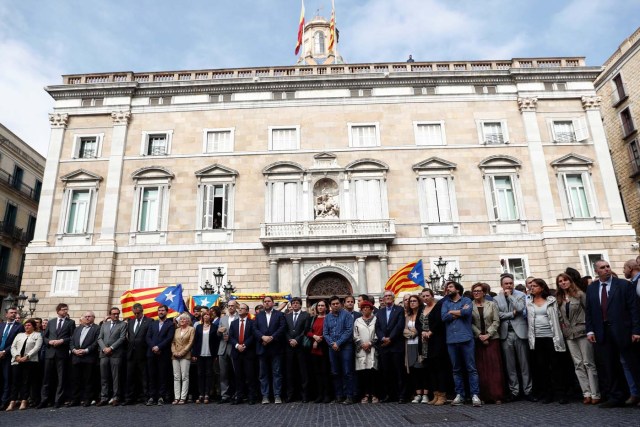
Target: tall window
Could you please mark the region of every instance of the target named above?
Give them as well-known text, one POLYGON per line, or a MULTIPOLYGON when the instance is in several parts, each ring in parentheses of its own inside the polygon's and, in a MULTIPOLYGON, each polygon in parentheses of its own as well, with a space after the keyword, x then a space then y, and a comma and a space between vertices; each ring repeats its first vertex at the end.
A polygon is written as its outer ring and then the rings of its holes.
POLYGON ((639 145, 638 140, 633 140, 629 145, 629 153, 631 162, 632 170, 636 173, 640 172, 640 149, 639 145))
POLYGON ((444 127, 442 122, 438 123, 424 123, 416 122, 414 125, 416 145, 422 145, 426 146, 437 145, 444 145, 445 143, 444 127))
POLYGON ((233 151, 233 130, 229 129, 222 129, 218 130, 205 130, 205 153, 229 152, 233 151))
POLYGON ((229 184, 220 184, 218 185, 207 185, 203 186, 203 205, 202 210, 203 214, 202 219, 202 229, 208 230, 215 229, 227 228, 229 184))
POLYGON ((383 219, 383 205, 382 184, 379 179, 357 179, 354 181, 355 185, 355 196, 356 200, 355 207, 355 218, 363 220, 376 219, 383 219))
POLYGON ((622 124, 624 136, 626 136, 630 134, 635 131, 635 127, 633 121, 630 110, 629 108, 625 108, 620 114, 620 116, 622 124))
POLYGON ((582 118, 577 119, 563 120, 555 120, 551 122, 551 132, 553 141, 557 143, 571 143, 581 141, 588 139, 588 133, 586 121, 582 118))
POLYGON ((317 31, 314 35, 314 53, 317 55, 324 55, 325 53, 325 37, 323 32, 319 31, 317 31))
POLYGON ((79 158, 97 158, 98 142, 96 137, 81 137, 80 139, 79 158))
POLYGON ((425 177, 422 181, 426 198, 427 212, 428 222, 433 223, 448 222, 452 222, 452 211, 450 190, 451 192, 449 177, 425 177))
POLYGON ((299 216, 299 182, 273 182, 271 190, 271 222, 294 222, 300 219, 299 216))
POLYGON ((490 182, 494 216, 495 220, 508 221, 518 219, 518 212, 513 184, 511 176, 489 176, 490 182))
POLYGON ((618 74, 612 80, 614 87, 612 94, 612 100, 614 105, 623 100, 627 97, 626 91, 620 74, 618 74))
POLYGON ((161 131, 157 132, 143 132, 142 141, 141 154, 148 156, 161 156, 170 154, 171 148, 171 143, 173 131, 161 131))
POLYGON ((349 124, 350 140, 350 147, 374 147, 380 145, 378 124, 349 124))
POLYGON ((160 228, 160 193, 158 187, 150 187, 142 189, 142 196, 140 206, 139 224, 138 231, 158 231, 160 228))
POLYGON ((528 275, 527 260, 525 257, 515 256, 501 257, 501 260, 504 261, 504 267, 506 271, 514 276, 516 283, 524 283, 528 275))
POLYGON ((174 176, 167 168, 156 166, 140 168, 131 175, 135 183, 135 196, 132 210, 130 244, 144 243, 142 244, 163 243, 166 238, 166 231, 168 226, 170 183, 174 176), (136 232, 147 232, 137 236, 136 232))
POLYGON ((505 136, 503 131, 503 127, 501 122, 484 122, 482 125, 483 139, 484 143, 489 145, 496 144, 502 144, 506 142, 505 136))
POLYGON ((563 174, 564 185, 566 193, 566 196, 571 217, 576 218, 587 218, 593 216, 590 208, 590 204, 582 174, 563 174))
POLYGON ((299 148, 299 126, 293 127, 270 127, 269 132, 269 150, 294 150, 299 148))
POLYGON ((87 229, 91 197, 91 192, 88 188, 83 190, 73 190, 71 194, 65 233, 70 234, 80 234, 85 233, 87 229))
POLYGON ((133 289, 152 288, 158 286, 158 273, 159 267, 156 266, 152 267, 144 266, 146 267, 132 267, 132 281, 131 286, 133 289))

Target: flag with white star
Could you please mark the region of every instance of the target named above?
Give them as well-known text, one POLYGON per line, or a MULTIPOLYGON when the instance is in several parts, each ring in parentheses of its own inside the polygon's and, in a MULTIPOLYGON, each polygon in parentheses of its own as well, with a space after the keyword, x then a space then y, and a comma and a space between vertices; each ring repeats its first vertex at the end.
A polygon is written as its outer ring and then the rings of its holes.
POLYGON ((411 292, 418 291, 425 287, 424 274, 422 260, 418 260, 407 264, 396 271, 388 280, 385 286, 385 290, 390 290, 396 295, 402 292, 411 292))
POLYGON ((182 284, 178 284, 175 286, 170 286, 165 289, 162 293, 155 298, 155 301, 161 304, 167 305, 168 308, 178 313, 186 311, 182 293, 182 284))

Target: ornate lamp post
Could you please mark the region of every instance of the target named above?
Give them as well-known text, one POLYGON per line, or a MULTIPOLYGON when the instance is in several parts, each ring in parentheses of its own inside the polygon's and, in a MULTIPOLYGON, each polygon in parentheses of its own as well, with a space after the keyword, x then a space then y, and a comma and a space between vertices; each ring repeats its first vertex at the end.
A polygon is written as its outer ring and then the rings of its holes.
POLYGON ((207 289, 207 283, 210 288, 211 293, 216 293, 222 297, 223 297, 223 304, 225 307, 230 300, 232 296, 237 290, 232 284, 232 283, 229 279, 226 284, 223 285, 223 281, 225 274, 221 267, 218 267, 216 271, 215 270, 213 274, 215 281, 215 287, 211 285, 208 281, 205 282, 205 286, 202 288, 206 295, 207 289))
POLYGON ((444 260, 441 255, 436 262, 433 263, 436 269, 431 272, 429 276, 429 282, 434 291, 440 294, 444 294, 444 286, 447 280, 452 280, 460 283, 460 279, 464 276, 459 272, 458 268, 455 268, 454 271, 447 276, 445 276, 446 270, 446 266, 448 265, 448 261, 444 260))
POLYGON ((236 290, 233 286, 230 280, 228 280, 226 285, 225 285, 223 289, 224 289, 225 302, 227 302, 231 300, 232 294, 236 292, 236 290))
POLYGON ((6 306, 6 308, 15 307, 19 314, 21 319, 32 316, 36 310, 36 307, 39 300, 34 292, 31 298, 28 298, 24 291, 16 297, 10 294, 4 299, 6 306), (25 302, 29 302, 28 311, 24 310, 25 306, 25 302))
POLYGON ((205 281, 204 285, 200 286, 201 289, 205 295, 209 295, 213 294, 213 285, 208 281, 210 280, 205 280, 205 281))

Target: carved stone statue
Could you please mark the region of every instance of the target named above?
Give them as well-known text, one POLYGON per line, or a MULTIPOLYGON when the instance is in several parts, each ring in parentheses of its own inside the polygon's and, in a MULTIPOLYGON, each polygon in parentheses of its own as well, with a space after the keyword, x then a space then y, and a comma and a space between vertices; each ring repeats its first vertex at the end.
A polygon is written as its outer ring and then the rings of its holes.
MULTIPOLYGON (((320 194, 315 196, 314 213, 316 219, 335 219, 339 218, 340 209, 339 204, 339 197, 337 185, 334 181, 326 179, 324 180, 320 194)), ((318 182, 315 187, 322 183, 318 182)))

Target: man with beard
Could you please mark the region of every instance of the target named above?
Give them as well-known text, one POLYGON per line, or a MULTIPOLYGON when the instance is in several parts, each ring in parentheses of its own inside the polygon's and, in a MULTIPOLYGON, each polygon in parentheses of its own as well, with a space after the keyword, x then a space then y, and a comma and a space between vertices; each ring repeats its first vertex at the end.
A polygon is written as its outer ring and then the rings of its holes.
POLYGON ((170 319, 167 319, 168 308, 165 304, 158 307, 158 320, 154 322, 149 326, 146 337, 146 341, 148 349, 147 354, 149 380, 149 392, 150 396, 145 405, 150 406, 157 402, 157 406, 163 406, 165 397, 168 400, 167 387, 168 377, 172 371, 171 364, 171 343, 173 339, 175 328, 174 322, 170 319))
POLYGON ((138 303, 133 305, 132 310, 134 317, 128 320, 127 331, 128 338, 126 380, 126 398, 124 404, 134 404, 138 395, 136 389, 141 386, 142 397, 146 400, 149 400, 147 361, 147 351, 146 336, 149 327, 153 322, 153 320, 145 316, 142 304, 138 303))

